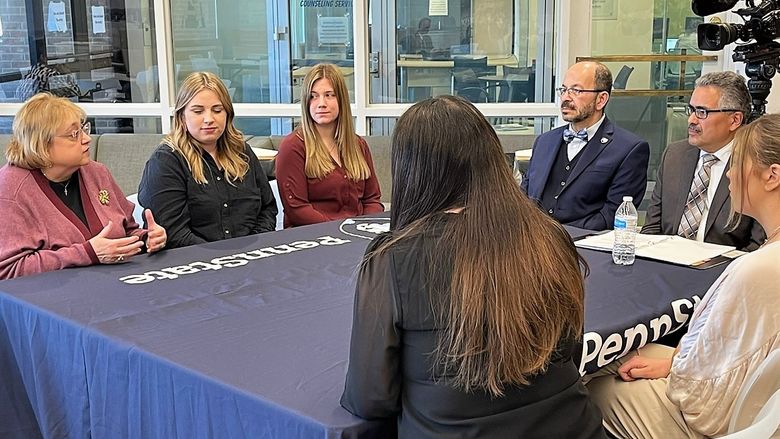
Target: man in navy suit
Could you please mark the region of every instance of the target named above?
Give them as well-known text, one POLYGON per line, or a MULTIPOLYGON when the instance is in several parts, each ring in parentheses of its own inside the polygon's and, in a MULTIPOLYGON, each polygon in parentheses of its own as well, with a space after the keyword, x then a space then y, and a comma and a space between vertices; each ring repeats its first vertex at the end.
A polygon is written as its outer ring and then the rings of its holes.
POLYGON ((632 196, 634 204, 638 206, 642 200, 646 187, 649 156, 649 145, 645 140, 613 124, 605 117, 604 110, 608 102, 612 87, 612 77, 608 68, 599 62, 581 62, 572 66, 566 73, 563 84, 557 91, 561 97, 562 118, 569 124, 540 135, 534 143, 532 156, 523 186, 528 196, 537 201, 543 209, 563 224, 593 230, 604 230, 613 228, 615 211, 621 203, 623 196, 632 196))

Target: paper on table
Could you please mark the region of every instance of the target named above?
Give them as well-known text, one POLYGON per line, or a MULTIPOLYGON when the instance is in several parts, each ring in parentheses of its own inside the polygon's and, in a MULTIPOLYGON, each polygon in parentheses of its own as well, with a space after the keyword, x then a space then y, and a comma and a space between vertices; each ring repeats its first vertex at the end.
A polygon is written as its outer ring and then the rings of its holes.
POLYGON ((275 150, 255 147, 251 147, 256 156, 261 160, 268 160, 273 159, 277 155, 277 151, 275 150))
MULTIPOLYGON (((735 247, 700 242, 673 235, 650 235, 636 234, 636 256, 646 258, 659 260, 682 265, 694 266, 734 250, 735 247)), ((575 242, 576 247, 604 251, 611 251, 614 243, 614 230, 603 234, 591 236, 575 242)))

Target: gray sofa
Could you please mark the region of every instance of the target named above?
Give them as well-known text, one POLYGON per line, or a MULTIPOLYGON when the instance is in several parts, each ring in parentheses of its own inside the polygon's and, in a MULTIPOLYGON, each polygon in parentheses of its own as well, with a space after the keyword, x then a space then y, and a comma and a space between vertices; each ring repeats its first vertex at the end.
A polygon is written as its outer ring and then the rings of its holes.
MULTIPOLYGON (((148 158, 160 142, 162 136, 158 134, 103 134, 93 136, 90 153, 93 159, 106 165, 126 195, 137 192, 144 166, 148 158)), ((390 136, 367 136, 365 138, 371 151, 382 193, 382 202, 390 203, 391 189, 390 166, 390 136)), ((499 135, 505 152, 511 153, 517 150, 531 148, 535 137, 534 135, 499 135)), ((251 146, 277 150, 283 136, 247 136, 247 141, 251 146)), ((0 157, 0 165, 5 163, 4 150, 10 139, 10 135, 0 135, 0 144, 3 148, 3 153, 0 157)))

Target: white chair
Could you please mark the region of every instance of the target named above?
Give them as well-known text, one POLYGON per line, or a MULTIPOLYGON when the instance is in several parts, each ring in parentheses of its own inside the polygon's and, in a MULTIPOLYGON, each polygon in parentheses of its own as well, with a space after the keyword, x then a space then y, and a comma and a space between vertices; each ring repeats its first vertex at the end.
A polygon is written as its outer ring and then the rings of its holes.
POLYGON ((138 72, 135 83, 141 95, 141 100, 134 99, 133 102, 156 102, 159 97, 159 78, 157 66, 151 66, 145 70, 138 72))
POLYGON ((283 230, 284 226, 283 206, 281 200, 278 188, 278 182, 274 179, 269 182, 271 188, 276 201, 276 204, 278 211, 276 219, 276 230, 283 230))
POLYGON ((190 59, 192 65, 193 71, 200 72, 210 72, 220 76, 220 68, 217 62, 214 58, 208 57, 208 58, 192 55, 191 54, 190 59))
POLYGON ((134 206, 133 216, 134 220, 143 228, 143 220, 144 222, 143 215, 144 207, 141 206, 137 198, 138 194, 134 193, 127 196, 127 200, 133 203, 135 207, 134 206))
POLYGON ((734 411, 729 424, 728 433, 724 438, 737 439, 759 439, 780 438, 780 396, 780 348, 771 352, 742 386, 736 400, 734 411))

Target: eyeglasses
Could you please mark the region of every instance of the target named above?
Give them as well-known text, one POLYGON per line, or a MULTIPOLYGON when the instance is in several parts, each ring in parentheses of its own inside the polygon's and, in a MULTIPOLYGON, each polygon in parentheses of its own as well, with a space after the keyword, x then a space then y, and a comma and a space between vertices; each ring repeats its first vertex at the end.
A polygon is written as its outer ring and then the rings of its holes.
POLYGON ((582 89, 571 87, 559 87, 555 89, 557 95, 562 96, 567 93, 571 96, 579 96, 583 93, 595 93, 606 92, 606 90, 590 89, 582 89))
POLYGON ((59 136, 57 137, 62 137, 67 138, 73 141, 77 141, 80 140, 82 134, 91 135, 91 122, 86 122, 78 129, 74 130, 70 133, 65 135, 59 136))
POLYGON ((709 109, 701 107, 695 107, 691 105, 686 105, 686 115, 690 116, 691 114, 695 114, 698 119, 707 119, 709 113, 734 112, 741 112, 741 110, 735 109, 709 109))

